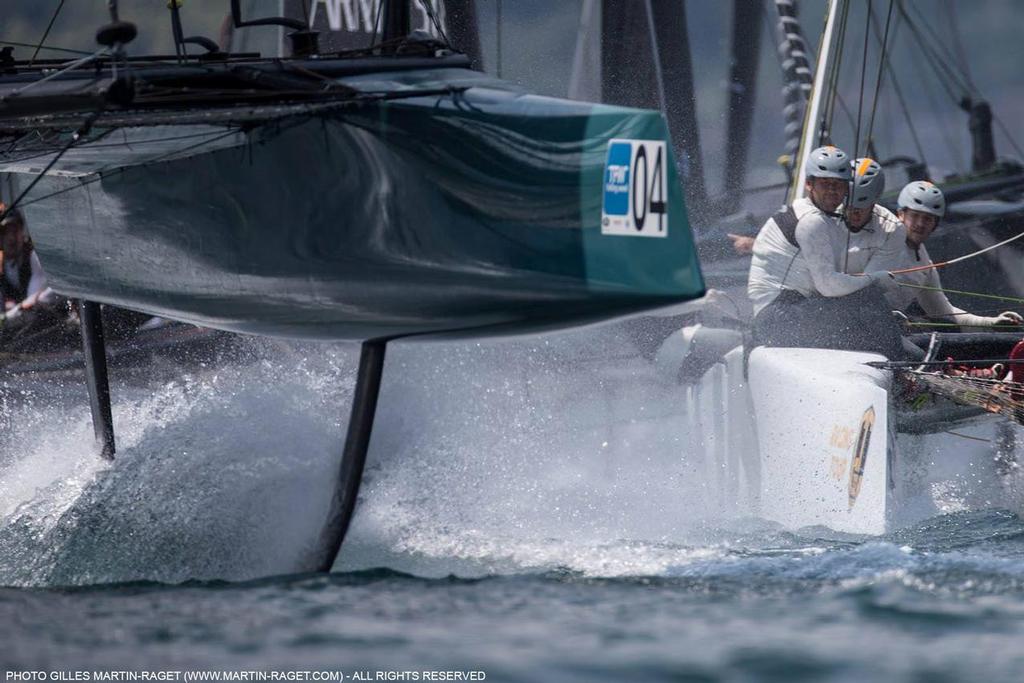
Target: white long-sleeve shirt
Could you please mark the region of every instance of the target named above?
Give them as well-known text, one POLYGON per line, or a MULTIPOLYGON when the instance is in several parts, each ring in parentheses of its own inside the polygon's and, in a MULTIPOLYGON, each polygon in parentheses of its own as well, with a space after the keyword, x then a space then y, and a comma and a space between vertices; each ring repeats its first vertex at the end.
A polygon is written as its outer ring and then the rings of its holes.
MULTIPOLYGON (((776 216, 769 218, 759 231, 754 241, 751 264, 748 279, 748 296, 752 302, 755 315, 777 297, 788 279, 789 274, 799 253, 797 246, 791 243, 776 222, 776 216)), ((809 201, 801 199, 794 202, 792 209, 797 219, 813 205, 809 201)), ((798 285, 791 285, 794 289, 798 285)))
POLYGON ((857 274, 894 269, 902 257, 900 246, 905 240, 905 232, 901 223, 887 210, 877 205, 869 222, 858 233, 850 232, 841 218, 825 214, 806 197, 793 202, 792 208, 797 220, 794 237, 797 245, 792 244, 777 224, 774 217, 766 222, 755 239, 748 285, 748 293, 756 314, 775 299, 784 288, 794 290, 807 297, 816 296, 838 297, 853 293, 871 284, 873 279, 857 274))
POLYGON ((904 252, 906 236, 905 228, 900 220, 888 209, 876 204, 873 209, 872 216, 868 223, 857 232, 847 231, 847 243, 842 271, 849 274, 856 274, 877 271, 888 271, 902 267, 905 256, 904 252))

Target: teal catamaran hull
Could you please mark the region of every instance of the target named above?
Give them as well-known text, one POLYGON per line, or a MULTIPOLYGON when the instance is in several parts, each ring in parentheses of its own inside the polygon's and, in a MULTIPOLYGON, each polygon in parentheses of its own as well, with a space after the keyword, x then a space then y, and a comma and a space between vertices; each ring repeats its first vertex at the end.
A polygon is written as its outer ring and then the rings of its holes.
MULTIPOLYGON (((335 83, 367 94, 356 101, 217 107, 200 110, 102 114, 90 139, 68 149, 22 202, 30 231, 54 289, 64 294, 232 331, 315 338, 366 339, 439 332, 512 333, 534 328, 562 326, 669 305, 703 295, 704 289, 664 120, 656 112, 567 101, 527 94, 508 84, 462 68, 430 68, 348 76, 335 83), (373 99, 380 92, 401 97, 373 99)), ((54 154, 6 162, 2 167, 24 189, 54 154)))

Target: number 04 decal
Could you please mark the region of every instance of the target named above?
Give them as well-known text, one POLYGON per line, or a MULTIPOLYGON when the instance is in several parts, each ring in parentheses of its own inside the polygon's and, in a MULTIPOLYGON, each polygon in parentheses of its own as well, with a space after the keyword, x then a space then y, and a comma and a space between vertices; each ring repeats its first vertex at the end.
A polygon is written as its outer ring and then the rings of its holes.
POLYGON ((668 232, 667 172, 666 166, 668 162, 665 142, 657 140, 618 140, 610 140, 604 173, 602 220, 602 234, 651 237, 666 237, 668 232))

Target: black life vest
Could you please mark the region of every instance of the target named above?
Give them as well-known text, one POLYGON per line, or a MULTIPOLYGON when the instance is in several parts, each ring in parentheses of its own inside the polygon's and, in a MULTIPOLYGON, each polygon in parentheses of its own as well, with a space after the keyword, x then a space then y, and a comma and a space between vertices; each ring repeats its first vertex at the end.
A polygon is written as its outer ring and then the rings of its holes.
POLYGON ((772 219, 785 237, 795 248, 800 249, 795 236, 796 228, 798 221, 792 206, 787 206, 782 209, 772 216, 772 219))

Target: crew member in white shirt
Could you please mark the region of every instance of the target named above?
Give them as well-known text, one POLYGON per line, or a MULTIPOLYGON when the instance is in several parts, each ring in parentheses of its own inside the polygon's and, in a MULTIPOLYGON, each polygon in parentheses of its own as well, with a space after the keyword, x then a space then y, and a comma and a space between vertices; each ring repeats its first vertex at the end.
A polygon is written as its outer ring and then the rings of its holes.
MULTIPOLYGON (((988 329, 994 326, 1011 326, 1024 324, 1021 314, 1011 311, 1006 311, 996 316, 975 315, 953 306, 942 289, 937 269, 928 268, 911 273, 898 274, 886 287, 886 296, 893 309, 904 312, 915 300, 930 320, 940 322, 955 322, 963 328, 988 329)), ((900 193, 897 204, 899 217, 905 227, 905 239, 901 245, 901 261, 893 270, 928 265, 932 262, 924 243, 937 228, 945 212, 945 199, 941 190, 932 183, 925 181, 913 181, 905 186, 900 193)))
POLYGON ((898 332, 887 313, 880 291, 868 286, 888 278, 887 270, 893 267, 899 226, 873 205, 884 187, 884 175, 876 163, 863 159, 856 179, 848 156, 836 147, 822 147, 811 152, 805 166, 807 197, 794 202, 792 207, 776 214, 762 228, 755 241, 748 288, 754 308, 754 343, 777 346, 814 346, 828 348, 858 348, 889 353, 899 345, 898 332), (849 210, 854 220, 849 225, 837 210, 848 195, 852 197, 849 210))
POLYGON ((853 176, 849 200, 841 212, 844 216, 847 229, 845 253, 841 270, 849 275, 872 271, 889 271, 897 268, 902 261, 905 238, 905 229, 897 216, 877 202, 885 188, 885 174, 878 162, 869 158, 858 158, 853 163, 853 176))

